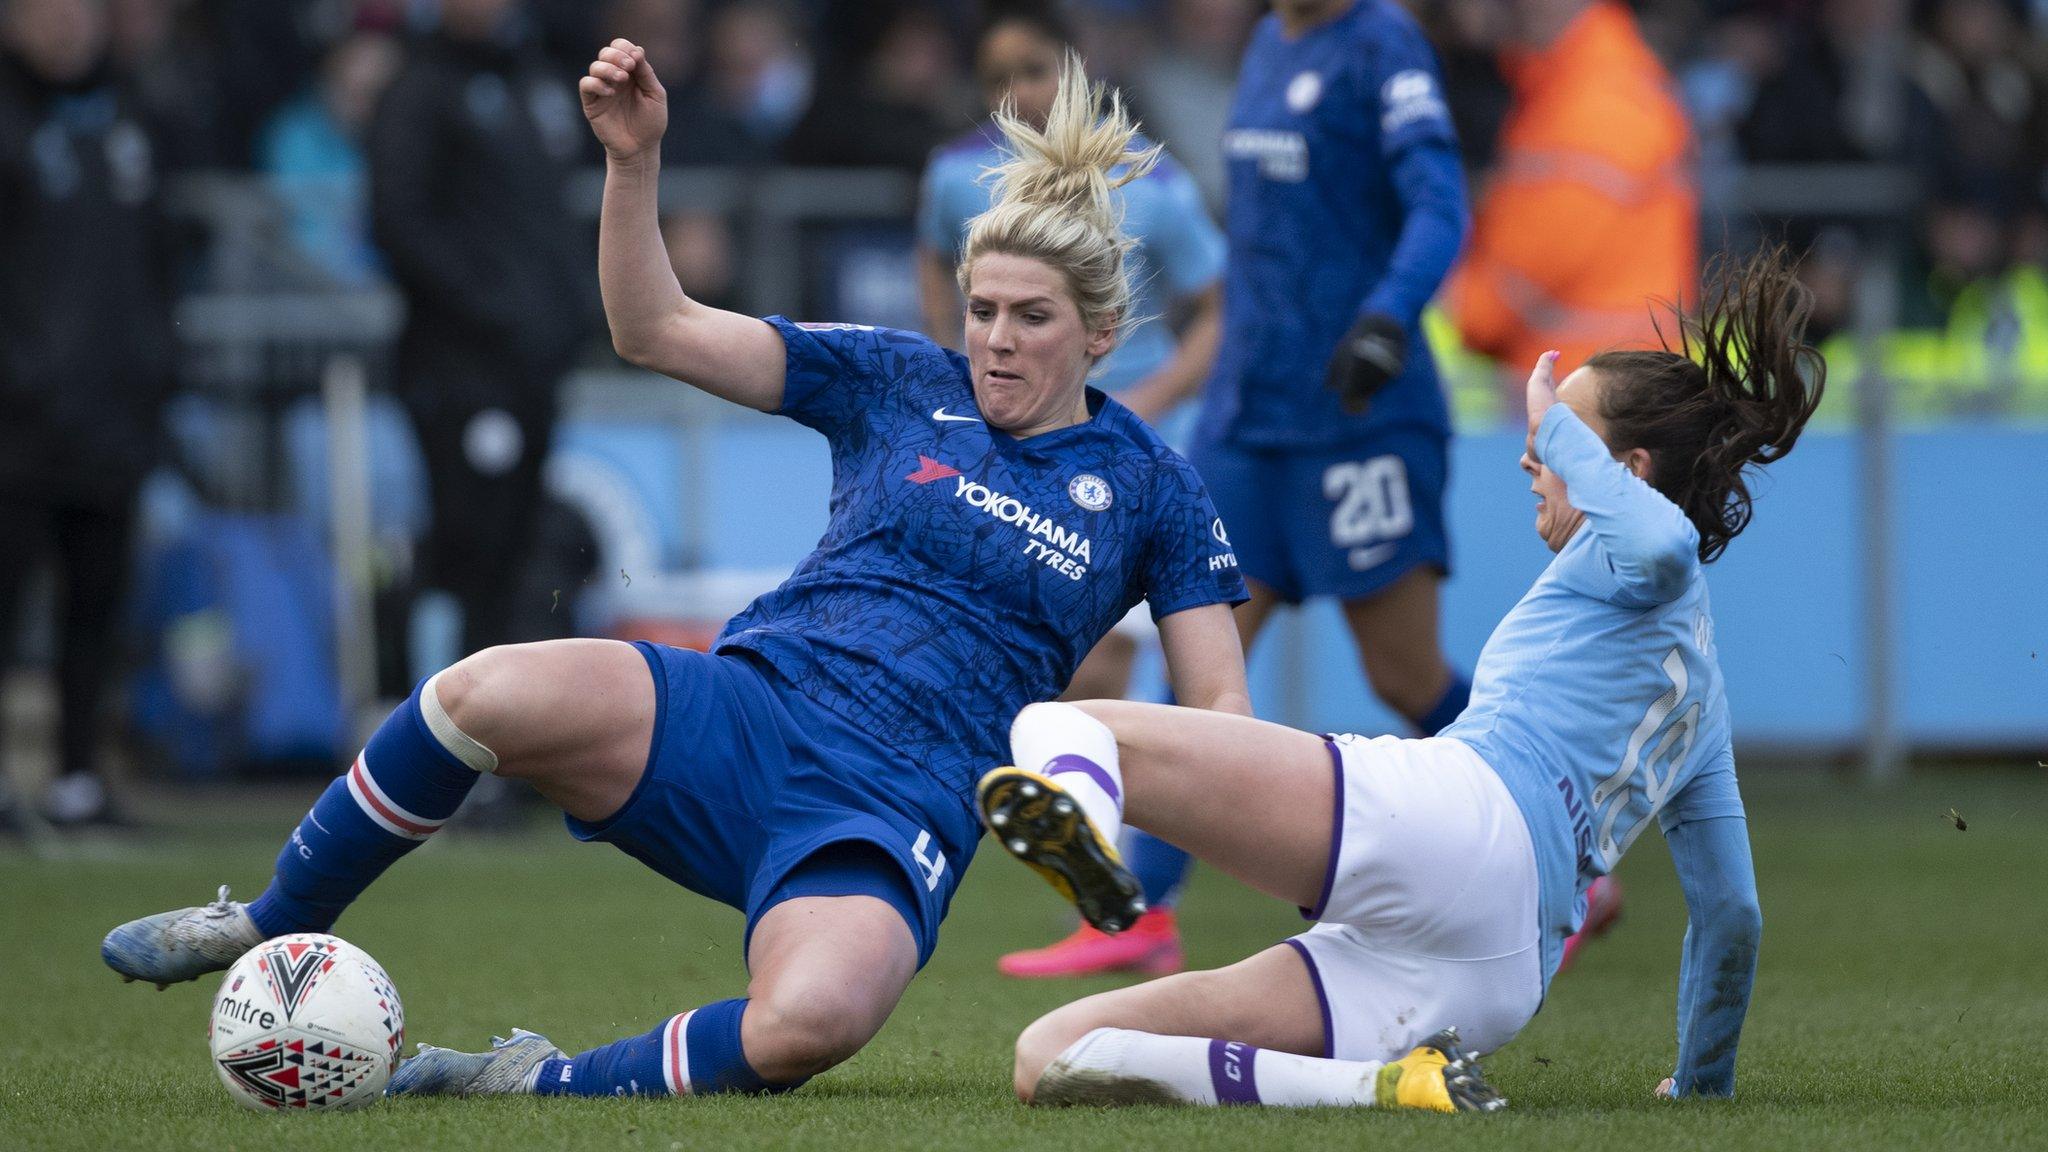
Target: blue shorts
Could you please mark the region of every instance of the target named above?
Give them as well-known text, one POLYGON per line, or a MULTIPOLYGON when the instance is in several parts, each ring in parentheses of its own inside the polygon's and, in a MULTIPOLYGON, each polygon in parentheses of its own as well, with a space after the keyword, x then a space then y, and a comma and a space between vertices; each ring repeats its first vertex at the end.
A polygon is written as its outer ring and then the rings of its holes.
POLYGON ((1444 517, 1444 498, 1448 469, 1448 444, 1445 435, 1419 426, 1381 429, 1364 440, 1334 448, 1283 449, 1243 447, 1212 439, 1200 439, 1189 453, 1225 526, 1244 575, 1272 587, 1289 603, 1323 595, 1348 600, 1371 597, 1417 566, 1428 564, 1448 575, 1449 556, 1444 517))
POLYGON ((761 916, 777 903, 801 896, 870 895, 899 910, 917 942, 920 966, 931 957, 950 899, 973 854, 981 829, 965 799, 934 781, 901 754, 796 692, 768 665, 744 653, 718 654, 637 642, 655 680, 657 706, 648 765, 632 795, 618 813, 595 823, 568 818, 569 830, 580 839, 609 842, 678 884, 747 913, 747 939, 761 916))

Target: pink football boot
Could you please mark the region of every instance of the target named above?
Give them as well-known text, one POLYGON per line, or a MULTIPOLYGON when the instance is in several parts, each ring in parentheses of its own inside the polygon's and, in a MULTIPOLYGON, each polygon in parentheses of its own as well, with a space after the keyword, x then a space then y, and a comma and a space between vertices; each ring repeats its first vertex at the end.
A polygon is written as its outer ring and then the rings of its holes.
POLYGON ((1610 875, 1595 879, 1587 891, 1587 912, 1580 931, 1567 939, 1558 971, 1562 973, 1571 967, 1578 951, 1586 941, 1602 936, 1619 920, 1622 910, 1622 887, 1610 875))
POLYGON ((1085 924, 1069 937, 1042 948, 1011 953, 1000 958, 997 969, 1005 975, 1021 978, 1062 978, 1128 972, 1157 977, 1182 971, 1186 963, 1173 909, 1145 911, 1129 929, 1112 936, 1085 924))

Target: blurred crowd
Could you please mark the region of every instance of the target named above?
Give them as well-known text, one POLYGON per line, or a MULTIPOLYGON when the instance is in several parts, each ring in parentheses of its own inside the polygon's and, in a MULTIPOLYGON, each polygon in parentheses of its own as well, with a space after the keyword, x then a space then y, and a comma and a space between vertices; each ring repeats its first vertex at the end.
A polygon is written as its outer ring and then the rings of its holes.
MULTIPOLYGON (((983 5, 971 0, 136 0, 103 0, 110 24, 106 66, 128 78, 166 168, 260 169, 286 182, 343 173, 361 162, 355 146, 410 37, 506 8, 491 35, 568 80, 580 74, 597 45, 618 34, 645 44, 676 98, 667 158, 678 163, 885 166, 916 172, 932 149, 981 115, 970 42, 983 5)), ((1737 209, 1744 165, 1882 160, 1902 165, 1919 179, 1923 205, 1911 224, 1915 264, 1903 321, 1937 324, 1978 285, 2048 260, 2048 4, 2023 0, 1648 0, 1635 6, 1645 34, 1674 74, 1695 129, 1705 209, 1737 209)), ((1123 86, 1147 124, 1186 162, 1213 200, 1221 195, 1219 140, 1241 48, 1263 6, 1255 0, 1077 0, 1066 7, 1095 72, 1123 86)), ((1473 178, 1484 181, 1510 95, 1499 62, 1527 0, 1409 0, 1437 43, 1473 178)), ((1820 212, 1795 224, 1790 240, 1813 251, 1825 311, 1846 309, 1846 245, 1820 212)), ((360 279, 378 271, 376 252, 314 212, 300 227, 338 277, 360 279)), ((717 281, 720 257, 696 244, 693 259, 717 281)))
MULTIPOLYGON (((575 178, 602 160, 577 106, 574 81, 612 36, 640 42, 671 94, 664 158, 675 166, 880 168, 915 177, 936 148, 970 130, 1008 79, 976 55, 990 0, 0 0, 0 614, 17 611, 45 557, 61 571, 54 647, 65 701, 55 814, 97 820, 107 803, 92 775, 97 710, 133 554, 138 491, 166 446, 165 411, 181 380, 171 302, 208 282, 209 241, 172 210, 182 178, 223 172, 262 182, 282 212, 300 288, 394 287, 407 306, 388 376, 428 475, 431 505, 408 579, 457 603, 462 652, 535 631, 510 606, 544 602, 511 577, 546 535, 540 473, 568 371, 602 347, 587 211, 573 204, 575 178)), ((1591 224, 1528 218, 1535 197, 1489 191, 1574 181, 1621 207, 1602 265, 1638 262, 1636 282, 1669 283, 1698 253, 1781 239, 1803 254, 1838 398, 1849 396, 1862 346, 1850 334, 1860 284, 1897 273, 1879 352, 1910 413, 2048 414, 2048 0, 1639 0, 1406 0, 1437 46, 1480 220, 1464 266, 1446 291, 1465 342, 1440 315, 1431 322, 1463 418, 1503 415, 1487 354, 1524 364, 1532 353, 1485 322, 1516 310, 1514 261, 1564 261, 1591 224), (1530 140, 1531 70, 1560 66, 1554 42, 1573 44, 1574 87, 1661 116, 1638 170, 1558 170, 1530 140), (1749 176, 1762 167, 1887 164, 1910 190, 1890 208, 1869 203, 1866 167, 1779 183, 1776 206, 1757 209, 1749 176), (1616 173, 1660 196, 1654 229, 1642 201, 1613 195, 1616 173), (1647 267, 1651 248, 1680 256, 1647 267)), ((1242 51, 1265 5, 1254 0, 1073 0, 1058 7, 1095 76, 1112 81, 1220 211, 1225 177, 1220 149, 1242 51)), ((708 303, 736 305, 747 270, 732 220, 706 206, 678 202, 662 223, 682 286, 708 303)), ((1551 312, 1640 316, 1639 289, 1544 299, 1551 312)), ((1605 144, 1599 102, 1578 105, 1578 147, 1605 144)), ((304 552, 267 529, 251 537, 285 569, 304 552)), ((1558 347, 1551 332, 1522 331, 1529 348, 1558 347)), ((14 630, 0 620, 0 667, 14 630)))

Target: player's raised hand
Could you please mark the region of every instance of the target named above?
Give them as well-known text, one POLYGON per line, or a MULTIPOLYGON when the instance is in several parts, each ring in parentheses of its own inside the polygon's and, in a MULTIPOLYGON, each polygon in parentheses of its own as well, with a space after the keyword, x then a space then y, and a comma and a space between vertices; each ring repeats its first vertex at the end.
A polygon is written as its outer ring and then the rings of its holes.
POLYGON ((645 56, 644 49, 624 39, 615 39, 599 53, 578 85, 583 112, 608 155, 616 161, 640 158, 658 146, 667 123, 666 92, 645 56))
POLYGON ((1528 444, 1531 457, 1536 458, 1534 447, 1535 434, 1545 414, 1557 402, 1554 366, 1561 352, 1554 350, 1541 354, 1529 377, 1526 386, 1526 402, 1528 421, 1528 444))

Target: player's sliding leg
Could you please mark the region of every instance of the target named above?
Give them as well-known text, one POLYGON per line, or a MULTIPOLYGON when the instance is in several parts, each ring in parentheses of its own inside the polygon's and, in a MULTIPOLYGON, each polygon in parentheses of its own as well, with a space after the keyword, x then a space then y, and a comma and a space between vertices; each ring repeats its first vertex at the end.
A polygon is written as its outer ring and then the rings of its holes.
POLYGON ((1015 765, 990 772, 979 787, 983 815, 999 844, 1041 873, 1092 922, 1123 919, 1139 886, 1113 853, 1104 850, 1126 818, 1266 893, 1305 907, 1317 903, 1328 867, 1335 788, 1329 748, 1320 738, 1275 724, 1222 713, 1118 701, 1091 701, 1084 705, 1038 704, 1022 710, 1011 730, 1015 765))
POLYGON ((1041 874, 1060 893, 1075 904, 1088 924, 1111 934, 1127 927, 1145 910, 1140 885, 1126 869, 1115 846, 1122 831, 1122 786, 1115 736, 1074 705, 1055 703, 1029 705, 1013 723, 1011 737, 1014 764, 987 772, 977 789, 984 821, 1005 849, 1041 874))
POLYGON ((211 905, 150 916, 118 927, 103 941, 103 959, 122 976, 166 985, 222 969, 263 939, 291 932, 324 931, 388 867, 440 829, 484 771, 528 780, 570 814, 598 819, 622 806, 645 766, 654 711, 652 683, 644 661, 631 646, 614 642, 569 640, 485 650, 430 678, 382 724, 349 770, 329 786, 281 849, 270 887, 247 906, 222 898, 211 905))
POLYGON ((1042 1105, 1156 1103, 1198 1105, 1347 1106, 1438 1110, 1490 1110, 1502 1106, 1469 1055, 1458 1048, 1454 1035, 1437 1035, 1398 1059, 1353 1061, 1323 1058, 1324 1024, 1312 977, 1294 949, 1283 944, 1222 970, 1185 974, 1084 999, 1052 1012, 1029 1027, 1016 1043, 1015 1088, 1022 1101, 1042 1105))
MULTIPOLYGON (((1073 933, 1046 946, 1008 953, 998 958, 997 967, 1005 975, 1023 978, 1064 978, 1097 974, 1130 972, 1156 976, 1179 972, 1186 964, 1173 905, 1192 862, 1183 852, 1137 829, 1125 829, 1116 846, 1140 888, 1146 910, 1126 928, 1113 936, 1083 922, 1073 933)), ((1119 699, 1125 697, 1138 646, 1121 623, 1089 652, 1071 680, 1062 700, 1119 699)))
POLYGON ((853 1055, 880 1029, 918 968, 918 947, 900 911, 880 898, 858 895, 791 899, 773 906, 756 923, 748 952, 751 974, 747 997, 716 1002, 666 1019, 648 1032, 571 1057, 533 1033, 517 1030, 489 1052, 473 1054, 426 1046, 397 1070, 387 1091, 394 1095, 536 1094, 577 1096, 751 1094, 785 1092, 853 1055))

